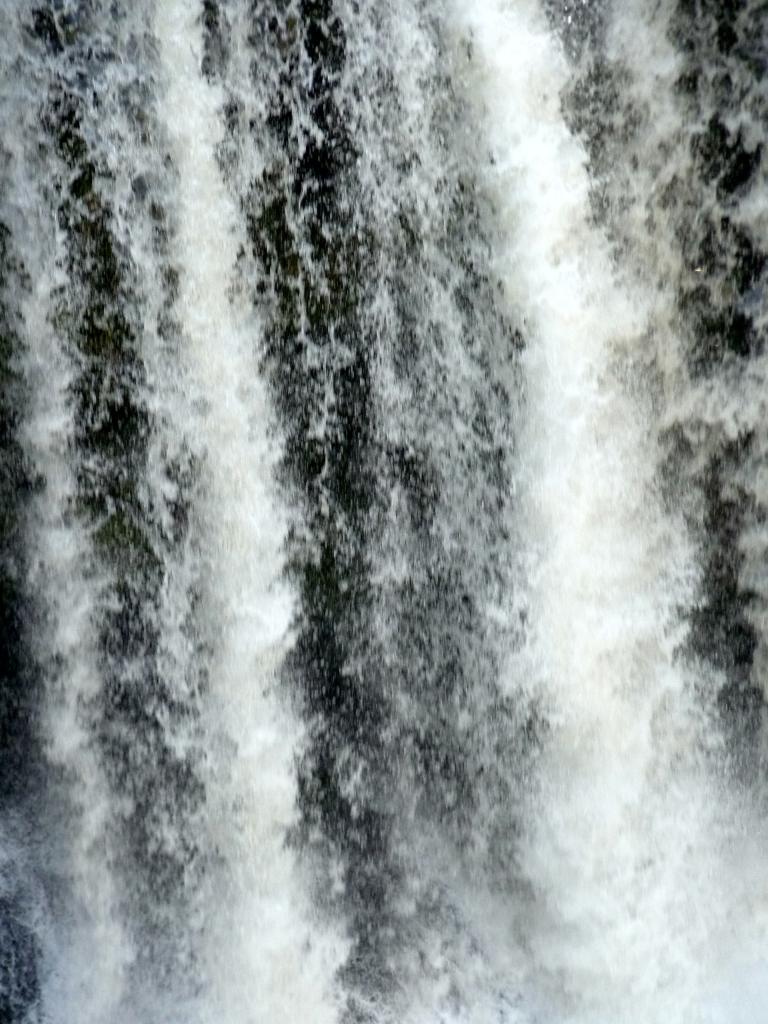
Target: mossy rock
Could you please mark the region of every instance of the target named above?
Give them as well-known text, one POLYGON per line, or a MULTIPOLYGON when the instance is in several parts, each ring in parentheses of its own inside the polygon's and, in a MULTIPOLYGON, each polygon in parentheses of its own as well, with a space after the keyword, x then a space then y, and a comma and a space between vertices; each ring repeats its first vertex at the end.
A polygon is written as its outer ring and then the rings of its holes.
POLYGON ((128 511, 114 511, 94 531, 93 538, 96 549, 108 565, 119 570, 121 575, 148 580, 159 577, 162 571, 162 566, 146 535, 146 529, 128 511))

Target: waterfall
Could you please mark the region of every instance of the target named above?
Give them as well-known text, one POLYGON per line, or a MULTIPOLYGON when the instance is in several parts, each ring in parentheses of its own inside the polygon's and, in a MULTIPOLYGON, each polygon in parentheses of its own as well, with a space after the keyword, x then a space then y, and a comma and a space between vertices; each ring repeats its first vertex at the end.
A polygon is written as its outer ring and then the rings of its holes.
POLYGON ((105 0, 10 0, 0 13, 4 45, 0 86, 0 607, 0 1019, 14 1023, 421 1024, 758 1024, 768 995, 766 871, 766 487, 766 21, 765 4, 634 0, 384 0, 144 0, 130 7, 105 0))
POLYGON ((528 557, 528 636, 520 672, 541 686, 549 730, 539 770, 538 805, 520 854, 524 873, 541 902, 527 937, 537 970, 563 988, 571 1019, 654 1019, 655 1015, 688 1012, 689 989, 700 990, 712 969, 704 957, 708 935, 721 933, 717 857, 718 830, 708 796, 719 788, 701 763, 706 728, 689 673, 675 654, 683 639, 678 609, 691 602, 690 546, 679 517, 664 509, 657 481, 651 398, 636 376, 643 348, 656 331, 655 300, 645 285, 619 273, 604 239, 590 222, 585 152, 564 125, 559 107, 568 72, 543 19, 520 3, 513 14, 489 4, 471 28, 494 161, 490 185, 496 191, 505 245, 498 255, 509 298, 527 326, 528 343, 523 357, 528 398, 523 430, 521 465, 524 542, 528 557), (706 911, 698 904, 703 886, 709 892, 706 911))
POLYGON ((168 84, 162 110, 179 179, 177 253, 180 276, 179 310, 189 372, 186 418, 203 420, 192 427, 206 463, 204 504, 198 513, 205 536, 200 541, 202 589, 210 655, 205 702, 209 757, 212 762, 206 781, 206 828, 220 875, 207 894, 204 963, 210 963, 212 1019, 296 1019, 310 1005, 315 1020, 333 1019, 331 1008, 324 1010, 324 985, 334 966, 332 950, 324 954, 320 928, 310 929, 309 913, 303 913, 286 833, 292 822, 295 797, 291 759, 299 733, 276 698, 276 674, 283 657, 291 617, 290 600, 281 583, 281 555, 286 529, 270 485, 276 457, 268 404, 258 373, 259 324, 234 277, 239 246, 237 210, 227 193, 216 158, 222 96, 200 76, 202 37, 199 22, 183 3, 165 5, 157 14, 156 31, 168 84))

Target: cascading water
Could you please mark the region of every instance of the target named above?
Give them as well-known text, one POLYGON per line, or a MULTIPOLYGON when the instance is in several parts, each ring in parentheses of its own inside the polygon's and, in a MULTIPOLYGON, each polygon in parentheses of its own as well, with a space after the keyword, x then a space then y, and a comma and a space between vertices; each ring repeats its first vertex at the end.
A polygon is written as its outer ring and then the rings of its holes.
POLYGON ((765 147, 768 17, 764 4, 633 0, 436 0, 146 0, 131 6, 98 0, 9 1, 0 12, 3 52, 0 98, 0 630, 0 1020, 21 1024, 469 1021, 479 1024, 760 1024, 768 998, 764 667, 766 663, 765 405, 768 247, 765 147))

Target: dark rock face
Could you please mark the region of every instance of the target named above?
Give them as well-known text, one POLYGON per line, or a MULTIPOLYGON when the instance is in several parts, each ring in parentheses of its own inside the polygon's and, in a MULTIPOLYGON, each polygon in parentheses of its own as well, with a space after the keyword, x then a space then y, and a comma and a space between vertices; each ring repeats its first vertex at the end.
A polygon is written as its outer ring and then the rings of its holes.
MULTIPOLYGON (((15 856, 13 849, 6 849, 6 828, 11 818, 33 818, 31 810, 39 800, 44 782, 44 766, 39 733, 40 682, 28 639, 36 621, 27 586, 27 562, 26 553, 29 501, 34 489, 33 474, 20 444, 19 436, 28 392, 21 368, 21 315, 18 304, 29 284, 23 266, 14 253, 14 242, 8 226, 0 220, 0 652, 0 813, 3 827, 0 837, 3 873, 15 856)), ((30 1024, 37 1019, 35 1015, 39 997, 38 970, 39 951, 33 932, 23 921, 23 901, 4 894, 14 887, 0 874, 0 1019, 9 1024, 30 1024)))
POLYGON ((0 899, 0 1020, 5 1024, 31 1024, 39 1019, 37 1011, 40 993, 37 966, 39 951, 33 934, 21 921, 17 915, 18 909, 10 900, 0 899))
POLYGON ((39 684, 27 643, 27 634, 32 625, 32 611, 25 584, 27 567, 25 554, 28 504, 34 486, 33 475, 19 442, 19 431, 27 398, 26 384, 21 371, 20 313, 16 305, 27 284, 24 269, 16 257, 10 230, 0 221, 0 648, 3 652, 0 674, 0 791, 4 800, 24 795, 39 783, 39 771, 36 723, 39 697, 39 684))

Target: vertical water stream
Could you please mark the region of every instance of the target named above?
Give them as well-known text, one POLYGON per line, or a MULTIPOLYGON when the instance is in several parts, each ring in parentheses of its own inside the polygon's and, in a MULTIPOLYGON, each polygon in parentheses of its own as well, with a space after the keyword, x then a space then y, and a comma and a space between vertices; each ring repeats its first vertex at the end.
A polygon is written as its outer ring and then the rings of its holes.
POLYGON ((204 466, 202 505, 196 511, 200 551, 201 609, 210 660, 203 703, 207 749, 205 839, 212 860, 205 888, 202 972, 210 986, 202 1019, 249 1020, 258 1006, 258 1019, 295 1020, 309 1005, 316 1020, 335 1019, 327 985, 336 963, 320 928, 310 930, 311 915, 301 894, 301 881, 285 836, 294 819, 295 789, 292 773, 299 732, 278 692, 278 670, 285 655, 292 601, 281 580, 285 525, 274 496, 273 474, 279 451, 266 394, 258 374, 261 326, 237 277, 237 260, 244 238, 217 159, 224 95, 202 75, 203 36, 198 13, 180 3, 163 5, 155 24, 166 88, 161 107, 179 184, 173 199, 177 213, 176 246, 186 408, 174 410, 177 421, 187 418, 204 466))

